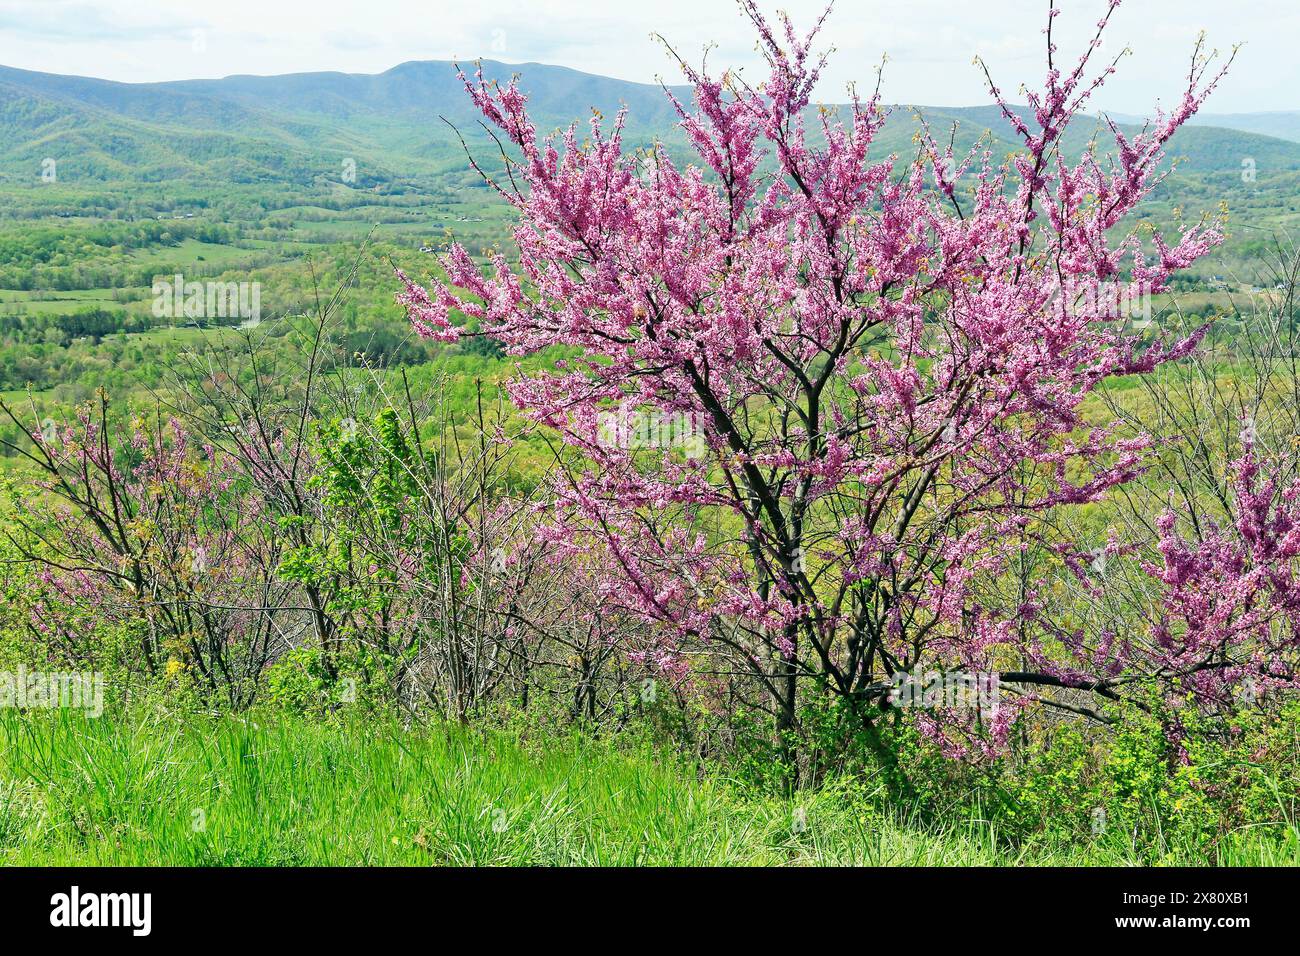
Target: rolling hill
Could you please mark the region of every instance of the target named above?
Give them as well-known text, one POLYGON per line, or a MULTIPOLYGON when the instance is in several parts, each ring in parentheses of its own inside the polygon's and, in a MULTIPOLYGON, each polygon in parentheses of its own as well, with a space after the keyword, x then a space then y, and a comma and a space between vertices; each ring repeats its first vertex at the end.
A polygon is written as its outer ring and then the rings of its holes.
MULTIPOLYGON (((475 145, 488 145, 450 62, 423 61, 403 63, 381 74, 310 73, 134 84, 0 67, 0 180, 16 184, 37 179, 43 159, 55 158, 60 180, 158 182, 182 179, 206 182, 311 184, 338 179, 345 159, 356 163, 356 184, 364 187, 419 182, 465 166, 452 123, 475 145)), ((682 145, 673 128, 676 116, 662 89, 541 64, 512 65, 485 60, 484 74, 499 80, 520 72, 540 127, 553 129, 587 117, 592 106, 609 117, 623 104, 629 109, 629 136, 638 139, 662 138, 672 148, 682 145)), ((1300 114, 1245 114, 1187 127, 1177 136, 1172 153, 1185 158, 1184 173, 1217 173, 1239 169, 1243 156, 1272 171, 1300 170, 1300 131, 1300 114)), ((1010 128, 995 107, 956 108, 896 106, 880 140, 882 152, 910 153, 918 109, 943 136, 956 123, 958 145, 967 146, 988 129, 995 156, 1015 148, 1010 128)), ((1084 149, 1092 129, 1080 123, 1066 145, 1070 153, 1084 149)))

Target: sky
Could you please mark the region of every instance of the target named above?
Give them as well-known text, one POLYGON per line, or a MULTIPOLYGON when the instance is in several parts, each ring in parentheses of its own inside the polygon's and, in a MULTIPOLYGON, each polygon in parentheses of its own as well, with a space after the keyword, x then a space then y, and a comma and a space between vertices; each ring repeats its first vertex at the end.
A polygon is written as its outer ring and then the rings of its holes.
MULTIPOLYGON (((534 0, 362 0, 0 0, 0 64, 45 72, 86 75, 131 82, 325 70, 375 74, 407 60, 487 57, 512 63, 543 62, 639 82, 677 81, 676 66, 651 33, 660 33, 682 57, 697 63, 711 43, 710 65, 743 68, 747 77, 761 72, 751 29, 733 0, 534 0)), ((818 93, 825 101, 839 101, 849 80, 870 89, 883 53, 888 57, 882 86, 886 102, 965 107, 989 102, 972 56, 982 55, 1005 93, 1041 81, 1046 0, 837 0, 823 39, 836 49, 818 93)), ((1241 42, 1237 64, 1205 111, 1217 113, 1300 109, 1300 3, 1291 0, 1127 0, 1115 15, 1102 54, 1133 49, 1094 104, 1101 109, 1142 115, 1177 98, 1196 35, 1206 30, 1209 45, 1224 51, 1241 42)), ((1106 0, 1057 0, 1063 11, 1054 30, 1063 60, 1088 43, 1106 0)), ((785 8, 801 26, 815 20, 825 0, 759 0, 767 12, 785 8)))

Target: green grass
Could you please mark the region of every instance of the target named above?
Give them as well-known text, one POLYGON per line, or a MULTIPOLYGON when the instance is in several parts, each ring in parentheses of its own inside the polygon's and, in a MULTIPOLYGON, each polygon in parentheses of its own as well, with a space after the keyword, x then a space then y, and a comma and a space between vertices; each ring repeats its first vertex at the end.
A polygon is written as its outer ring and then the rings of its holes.
POLYGON ((173 266, 180 268, 185 264, 194 264, 201 261, 220 266, 234 267, 255 256, 256 251, 225 244, 205 242, 187 237, 175 245, 156 248, 132 250, 127 259, 146 265, 173 266))
MULTIPOLYGON (((792 865, 811 864, 943 865, 1126 864, 1139 862, 1122 842, 1008 848, 991 828, 974 819, 923 827, 884 818, 840 787, 784 799, 740 796, 722 780, 691 772, 659 757, 572 738, 541 747, 502 735, 449 728, 409 732, 389 723, 337 727, 291 721, 177 719, 166 715, 130 720, 0 711, 0 862, 19 865, 311 865, 338 864, 474 865, 792 865)), ((1221 846, 1213 862, 1239 865, 1300 863, 1300 834, 1293 828, 1245 833, 1221 846)), ((1173 847, 1159 863, 1206 863, 1202 851, 1173 847)))

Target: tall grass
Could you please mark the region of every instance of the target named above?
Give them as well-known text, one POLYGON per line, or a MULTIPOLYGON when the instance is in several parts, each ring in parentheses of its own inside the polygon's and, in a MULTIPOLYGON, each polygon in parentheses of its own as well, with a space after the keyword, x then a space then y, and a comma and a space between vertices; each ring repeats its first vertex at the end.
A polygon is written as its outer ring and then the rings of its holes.
MULTIPOLYGON (((503 734, 446 727, 408 731, 387 722, 337 727, 296 721, 151 717, 95 720, 70 712, 31 714, 0 711, 0 863, 35 865, 783 865, 798 864, 941 865, 1122 864, 1142 862, 1119 834, 1091 844, 1055 843, 1010 848, 992 826, 973 819, 924 826, 870 810, 870 803, 839 787, 786 799, 741 796, 724 782, 646 752, 623 752, 607 744, 573 737, 534 751, 503 734)), ((1294 826, 1243 833, 1219 847, 1213 860, 1196 847, 1171 847, 1161 863, 1285 864, 1300 863, 1300 836, 1294 826)))

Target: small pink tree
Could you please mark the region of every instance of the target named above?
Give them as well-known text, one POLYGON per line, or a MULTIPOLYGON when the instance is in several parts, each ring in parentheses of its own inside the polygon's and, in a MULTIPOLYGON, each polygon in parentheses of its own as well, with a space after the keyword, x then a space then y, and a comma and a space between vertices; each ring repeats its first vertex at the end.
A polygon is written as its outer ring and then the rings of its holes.
POLYGON ((3 443, 36 472, 31 488, 15 505, 3 534, 18 555, 35 570, 33 589, 27 594, 30 630, 51 653, 56 650, 81 666, 113 664, 128 673, 138 669, 150 676, 170 674, 169 661, 181 665, 202 692, 237 707, 251 703, 286 614, 276 611, 289 589, 274 574, 280 551, 273 522, 256 496, 247 494, 233 459, 196 437, 179 418, 138 416, 128 423, 115 422, 102 392, 97 402, 79 407, 71 423, 32 429, 2 400, 0 411, 27 436, 23 444, 3 443), (103 638, 114 627, 131 639, 125 649, 103 638))
MULTIPOLYGON (((683 65, 695 103, 674 102, 697 163, 681 167, 660 145, 639 151, 624 146, 624 116, 539 138, 519 86, 464 80, 474 103, 519 152, 497 189, 519 212, 517 271, 499 254, 485 272, 456 244, 439 260, 446 276, 427 291, 402 276, 409 315, 421 333, 451 338, 453 310, 472 316, 515 355, 562 345, 577 357, 512 384, 512 398, 533 418, 558 432, 574 459, 569 479, 554 491, 552 539, 559 548, 604 554, 599 585, 607 606, 659 622, 662 661, 746 672, 764 691, 781 729, 795 724, 801 679, 810 678, 850 703, 870 733, 882 712, 889 676, 921 665, 994 671, 1024 687, 1069 687, 1113 697, 1130 667, 1166 681, 1200 662, 1192 625, 1165 628, 1151 653, 1080 654, 1065 667, 1051 609, 1031 597, 1009 603, 996 582, 1023 548, 1076 557, 1075 544, 1055 536, 1047 515, 1096 501, 1141 472, 1153 439, 1085 421, 1084 400, 1112 376, 1147 373, 1192 351, 1201 337, 1141 339, 1104 302, 1150 296, 1222 239, 1216 223, 1203 222, 1146 243, 1120 224, 1160 179, 1163 148, 1219 81, 1198 45, 1178 107, 1130 136, 1113 126, 1114 155, 1064 156, 1061 137, 1115 66, 1092 64, 1115 0, 1073 69, 1061 71, 1048 17, 1046 83, 1022 117, 990 81, 990 90, 1024 148, 998 166, 987 149, 959 158, 925 134, 916 159, 878 156, 872 145, 885 120, 878 94, 838 111, 811 108, 822 62, 812 51, 821 23, 804 38, 784 18, 778 31, 746 0, 771 75, 758 87, 683 65), (608 422, 637 415, 674 418, 706 454, 692 454, 687 442, 627 442, 608 422)), ((1152 568, 1171 591, 1171 614, 1183 614, 1210 572, 1207 557, 1191 575, 1152 568)), ((991 729, 1003 736, 1016 708, 1006 708, 991 729)), ((1171 537, 1161 548, 1173 563, 1184 548, 1171 537)))

